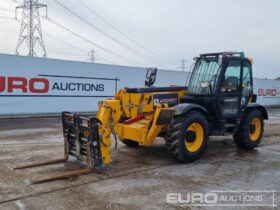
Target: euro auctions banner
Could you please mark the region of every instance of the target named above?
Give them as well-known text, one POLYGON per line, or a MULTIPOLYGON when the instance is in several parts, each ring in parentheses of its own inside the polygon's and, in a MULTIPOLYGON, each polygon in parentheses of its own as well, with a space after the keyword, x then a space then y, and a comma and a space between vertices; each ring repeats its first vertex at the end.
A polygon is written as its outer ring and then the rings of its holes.
MULTIPOLYGON (((25 114, 58 113, 63 111, 84 112, 90 112, 97 111, 98 101, 107 98, 113 97, 116 91, 124 87, 143 87, 146 73, 146 68, 140 68, 89 63, 26 57, 0 54, 0 115, 18 115, 25 114)), ((159 70, 156 86, 184 85, 187 77, 187 73, 174 71, 159 70)))
POLYGON ((257 93, 257 102, 263 105, 270 106, 280 106, 280 81, 276 80, 264 79, 254 79, 254 91, 256 95, 257 93))
POLYGON ((33 77, 31 76, 28 77, 24 76, 0 76, 0 95, 8 97, 112 97, 112 93, 117 89, 117 84, 120 79, 116 78, 115 79, 111 78, 82 77, 80 76, 58 75, 53 75, 39 74, 33 77))

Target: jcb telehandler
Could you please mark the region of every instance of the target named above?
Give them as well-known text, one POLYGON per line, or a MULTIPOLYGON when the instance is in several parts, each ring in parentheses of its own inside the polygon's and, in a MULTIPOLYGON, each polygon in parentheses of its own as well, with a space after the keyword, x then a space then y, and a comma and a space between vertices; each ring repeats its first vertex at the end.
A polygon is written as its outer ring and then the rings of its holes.
POLYGON ((209 136, 218 135, 232 134, 236 145, 243 149, 252 149, 258 146, 262 138, 264 130, 264 124, 263 120, 268 119, 268 114, 264 107, 256 103, 256 96, 253 91, 252 61, 244 56, 244 53, 230 52, 202 54, 195 59, 195 64, 187 87, 152 87, 155 81, 157 73, 156 69, 150 69, 147 73, 146 88, 125 88, 116 93, 114 98, 104 100, 99 102, 99 107, 96 117, 89 118, 66 112, 62 113, 63 130, 65 146, 65 153, 64 158, 56 160, 17 167, 17 169, 53 164, 67 161, 70 154, 87 163, 84 169, 65 174, 59 175, 36 181, 35 183, 64 178, 90 172, 96 168, 100 168, 111 163, 111 135, 130 147, 153 145, 157 136, 164 137, 167 147, 179 161, 188 162, 198 159, 204 152, 208 142, 209 136))

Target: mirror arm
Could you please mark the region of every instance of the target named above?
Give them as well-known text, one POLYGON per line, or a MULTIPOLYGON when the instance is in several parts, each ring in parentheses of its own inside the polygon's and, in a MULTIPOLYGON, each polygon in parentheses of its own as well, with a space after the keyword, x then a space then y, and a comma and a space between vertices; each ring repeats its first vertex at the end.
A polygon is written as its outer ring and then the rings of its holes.
POLYGON ((213 93, 213 91, 212 86, 209 82, 209 88, 212 95, 213 93))

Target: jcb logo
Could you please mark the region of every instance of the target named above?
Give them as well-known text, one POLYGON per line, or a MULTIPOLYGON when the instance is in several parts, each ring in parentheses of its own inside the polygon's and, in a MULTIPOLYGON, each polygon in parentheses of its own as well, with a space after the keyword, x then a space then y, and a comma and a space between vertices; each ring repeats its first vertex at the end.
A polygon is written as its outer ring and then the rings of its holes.
POLYGON ((154 99, 154 106, 157 106, 159 103, 159 99, 154 99))
POLYGON ((3 92, 13 93, 16 91, 20 91, 23 93, 48 93, 49 89, 49 82, 47 79, 43 78, 33 78, 29 79, 22 77, 1 77, 0 75, 0 93, 3 92))

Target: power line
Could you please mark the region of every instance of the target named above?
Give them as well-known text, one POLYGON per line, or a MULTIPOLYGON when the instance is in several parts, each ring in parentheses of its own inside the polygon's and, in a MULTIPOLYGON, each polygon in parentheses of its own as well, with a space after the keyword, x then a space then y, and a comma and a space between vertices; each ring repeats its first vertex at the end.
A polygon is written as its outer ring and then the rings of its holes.
MULTIPOLYGON (((70 13, 75 16, 84 21, 86 21, 86 23, 92 27, 96 30, 97 30, 101 33, 102 33, 106 36, 119 44, 127 49, 131 51, 140 57, 148 61, 156 64, 157 66, 158 64, 156 60, 156 62, 152 60, 145 55, 139 54, 141 53, 134 49, 133 49, 126 45, 125 45, 116 39, 100 29, 95 26, 74 12, 58 1, 57 0, 53 0, 70 13)), ((127 57, 126 59, 132 61, 134 64, 139 65, 144 65, 139 62, 140 61, 136 61, 127 57)), ((141 45, 131 38, 130 38, 132 42, 132 40, 142 47, 142 48, 146 48, 145 47, 141 45)), ((124 56, 121 56, 115 53, 114 52, 114 56, 124 58, 124 56)), ((104 22, 105 20, 107 24, 110 24, 110 23, 103 18, 103 20, 104 22)), ((17 3, 17 1, 15 0, 10 0, 12 1, 17 3)), ((99 14, 99 18, 102 18, 100 15, 99 14)), ((163 59, 168 60, 166 59, 162 57, 163 59)), ((123 35, 125 35, 124 33, 123 33, 122 31, 123 35)), ((151 51, 150 49, 151 53, 154 53, 151 51)), ((98 15, 97 12, 96 15, 98 15)), ((113 25, 113 24, 110 25, 114 26, 113 25)), ((128 37, 128 38, 130 37, 126 35, 128 37)), ((148 49, 147 49, 148 51, 150 50, 148 49)), ((107 52, 109 51, 107 50, 106 50, 107 52)), ((109 53, 112 54, 112 52, 109 53)), ((118 30, 116 27, 115 28, 118 30)), ((119 31, 121 32, 120 29, 119 31)), ((144 66, 146 66, 145 64, 144 66)))
POLYGON ((9 47, 16 47, 14 45, 6 43, 1 43, 0 41, 0 46, 9 47))
POLYGON ((50 50, 51 53, 56 54, 68 56, 76 56, 83 57, 83 55, 71 52, 59 51, 54 51, 50 50))
POLYGON ((57 41, 58 42, 63 43, 63 44, 68 46, 72 48, 77 50, 78 51, 85 53, 87 53, 87 51, 77 47, 69 43, 55 37, 47 33, 44 33, 46 36, 51 38, 52 39, 57 41))
POLYGON ((109 64, 111 64, 115 65, 117 64, 107 59, 100 59, 98 60, 104 61, 109 64))
MULTIPOLYGON (((62 25, 50 19, 46 19, 48 20, 64 30, 65 30, 70 33, 71 33, 81 39, 105 51, 106 52, 111 54, 118 58, 128 60, 132 63, 136 65, 146 66, 145 64, 141 63, 140 62, 124 56, 122 56, 107 49, 95 43, 94 43, 86 38, 74 32, 68 28, 68 29, 62 25)), ((62 41, 64 40, 55 39, 57 40, 58 41, 65 44, 66 45, 70 46, 74 49, 77 49, 77 47, 68 43, 62 41)), ((2 17, 2 18, 7 19, 11 19, 13 18, 2 17)), ((52 35, 47 34, 48 37, 49 35, 49 37, 52 35)), ((11 0, 11 1, 16 2, 18 2, 14 0, 15 1, 11 0)), ((55 38, 56 37, 52 37, 51 38, 56 39, 55 38)), ((80 49, 77 50, 81 51, 80 49)), ((103 60, 105 60, 104 58, 103 60)), ((58 3, 59 5, 59 2, 58 3)), ((0 17, 1 18, 1 15, 0 17)))
POLYGON ((11 17, 1 16, 0 17, 2 19, 14 20, 15 19, 11 17))
MULTIPOLYGON (((88 53, 87 51, 77 47, 56 37, 49 34, 45 32, 43 34, 48 37, 54 40, 56 40, 56 41, 68 46, 78 51, 85 53, 85 54, 88 53)), ((19 20, 12 18, 4 16, 0 16, 0 18, 12 20, 16 20, 16 21, 20 22, 19 20)), ((1 46, 5 45, 10 47, 14 45, 9 44, 11 45, 9 45, 7 44, 7 40, 1 40, 0 38, 0 41, 4 41, 5 43, 6 44, 2 44, 0 43, 1 46)), ((14 12, 13 10, 2 8, 0 8, 0 10, 2 10, 14 12)), ((80 56, 82 56, 81 54, 80 56)))
MULTIPOLYGON (((72 48, 83 53, 88 53, 87 51, 82 49, 67 42, 49 34, 45 32, 44 31, 44 35, 48 37, 72 48)), ((52 53, 59 55, 72 55, 78 56, 77 54, 69 53, 59 52, 49 51, 52 53)), ((1 43, 0 41, 0 46, 13 47, 14 47, 13 43, 9 44, 8 44, 7 40, 1 40, 6 43, 1 43)), ((11 21, 16 21, 20 22, 19 20, 12 18, 4 16, 0 16, 0 18, 4 19, 13 20, 11 21)), ((107 59, 101 59, 104 61, 111 64, 115 64, 115 63, 107 59)), ((29 52, 25 49, 22 49, 22 52, 27 53, 29 52)), ((79 55, 80 57, 84 55, 79 55)), ((0 9, 1 11, 1 7, 0 9)), ((11 11, 13 11, 12 9, 11 11)))
MULTIPOLYGON (((5 8, 0 8, 0 10, 12 13, 14 14, 14 10, 5 8)), ((0 16, 0 18, 4 19, 15 20, 15 18, 4 16, 0 16)))
MULTIPOLYGON (((44 31, 44 35, 52 39, 57 41, 58 42, 59 42, 72 48, 83 53, 88 53, 87 51, 77 47, 67 42, 64 42, 66 41, 60 39, 45 32, 44 31)), ((67 55, 66 53, 58 53, 61 54, 67 55)), ((74 54, 77 56, 81 56, 83 55, 74 54)), ((106 60, 107 62, 112 63, 111 61, 106 60)), ((75 55, 73 54, 68 54, 71 55, 75 55)), ((105 62, 105 59, 101 59, 104 60, 105 62)))
POLYGON ((10 9, 4 8, 0 8, 1 11, 9 12, 13 12, 14 14, 14 11, 10 9))
POLYGON ((78 0, 78 2, 86 8, 92 13, 108 25, 110 26, 116 31, 139 47, 148 52, 154 56, 158 59, 165 61, 169 59, 167 59, 155 53, 151 50, 145 47, 125 33, 117 27, 108 21, 94 10, 81 0, 78 0))
MULTIPOLYGON (((56 41, 61 43, 74 49, 81 52, 87 54, 85 53, 89 53, 87 51, 82 49, 67 42, 57 38, 49 34, 45 33, 44 34, 44 35, 56 41)), ((98 59, 98 60, 102 60, 107 62, 111 64, 115 64, 113 62, 106 59, 98 59)), ((85 55, 79 54, 75 54, 77 56, 83 56, 85 55)), ((61 54, 65 54, 66 55, 65 53, 61 53, 61 54)), ((74 54, 70 54, 73 55, 74 55, 74 54)), ((96 62, 96 59, 94 59, 95 60, 96 62)))
POLYGON ((54 0, 55 2, 71 14, 84 22, 94 29, 101 33, 105 36, 112 40, 113 41, 119 44, 119 45, 132 52, 143 59, 144 59, 157 65, 158 65, 158 63, 148 58, 144 54, 144 56, 139 53, 139 52, 134 49, 131 48, 125 44, 121 42, 105 32, 94 25, 79 15, 57 0, 54 0))
POLYGON ((139 62, 125 56, 121 55, 118 54, 97 44, 86 38, 73 31, 59 23, 55 21, 48 17, 47 20, 49 21, 58 27, 59 27, 66 31, 88 43, 89 43, 98 48, 110 54, 115 56, 116 57, 121 59, 128 60, 135 65, 138 65, 145 66, 144 64, 140 63, 139 62))
MULTIPOLYGON (((82 50, 82 49, 75 46, 62 40, 55 37, 45 32, 44 31, 44 35, 54 40, 70 47, 84 53, 88 53, 87 52, 86 50, 82 50)), ((0 45, 4 46, 2 45, 5 45, 10 47, 14 46, 11 44, 7 44, 7 40, 3 40, 2 41, 6 42, 4 43, 6 44, 1 44, 0 42, 0 45)), ((16 19, 7 17, 4 17, 0 16, 0 18, 8 19, 12 20, 16 20, 16 19)), ((79 55, 77 54, 72 54, 68 53, 68 56, 69 55, 84 56, 80 54, 79 55)), ((62 54, 67 55, 67 53, 57 52, 60 54, 62 54)), ((19 23, 20 21, 17 20, 19 23)), ((0 10, 2 9, 1 7, 0 10)), ((14 10, 9 10, 12 11, 14 10)), ((27 52, 26 50, 25 52, 27 52)), ((54 52, 53 50, 52 52, 54 52)), ((0 40, 1 41, 1 38, 0 40)))

